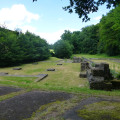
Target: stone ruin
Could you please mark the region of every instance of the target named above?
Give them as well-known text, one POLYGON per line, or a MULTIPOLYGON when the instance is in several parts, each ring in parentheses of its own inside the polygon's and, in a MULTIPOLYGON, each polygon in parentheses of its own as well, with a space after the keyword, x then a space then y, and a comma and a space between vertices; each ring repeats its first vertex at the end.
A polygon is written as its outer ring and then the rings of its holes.
POLYGON ((111 80, 113 80, 113 77, 111 73, 110 74, 109 64, 105 63, 101 63, 97 64, 94 63, 89 61, 90 62, 85 61, 81 63, 81 70, 80 77, 83 78, 87 78, 89 82, 90 89, 103 90, 110 90, 112 89, 112 85, 111 80))
POLYGON ((20 67, 16 68, 13 68, 13 70, 22 70, 22 68, 18 68, 20 67))
POLYGON ((56 65, 64 65, 60 63, 59 63, 56 65))
POLYGON ((82 61, 82 59, 78 57, 73 57, 73 63, 81 63, 82 61))
POLYGON ((47 71, 55 71, 55 69, 54 68, 51 68, 47 69, 47 71))
POLYGON ((88 80, 89 80, 90 87, 91 89, 106 90, 111 90, 112 89, 112 85, 111 81, 113 78, 111 72, 110 74, 109 64, 105 63, 99 63, 101 64, 96 64, 95 67, 92 67, 86 71, 88 80))

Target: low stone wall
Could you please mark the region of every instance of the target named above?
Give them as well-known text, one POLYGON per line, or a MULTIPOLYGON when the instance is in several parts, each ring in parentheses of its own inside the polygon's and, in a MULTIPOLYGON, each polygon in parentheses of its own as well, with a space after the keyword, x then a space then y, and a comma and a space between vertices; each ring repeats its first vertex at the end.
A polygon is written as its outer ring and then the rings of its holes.
POLYGON ((81 63, 82 61, 82 59, 78 57, 73 57, 73 63, 81 63))
POLYGON ((94 65, 93 66, 90 64, 93 64, 93 62, 89 61, 87 63, 87 59, 86 58, 84 63, 83 61, 81 64, 81 69, 80 78, 82 75, 84 71, 84 75, 83 75, 84 77, 86 73, 86 76, 89 82, 90 88, 90 89, 103 90, 110 90, 112 89, 112 85, 111 80, 113 80, 112 74, 110 73, 109 64, 105 63, 95 64, 94 62, 94 65))

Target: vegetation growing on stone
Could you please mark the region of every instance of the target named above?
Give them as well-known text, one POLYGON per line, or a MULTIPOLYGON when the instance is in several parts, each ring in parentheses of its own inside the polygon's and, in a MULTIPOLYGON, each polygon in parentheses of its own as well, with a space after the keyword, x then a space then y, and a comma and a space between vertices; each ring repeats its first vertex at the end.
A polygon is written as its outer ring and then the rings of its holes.
POLYGON ((83 109, 79 110, 78 111, 78 115, 86 120, 119 120, 120 118, 120 113, 119 115, 120 108, 120 104, 119 102, 103 101, 101 102, 95 103, 88 105, 86 105, 83 109))

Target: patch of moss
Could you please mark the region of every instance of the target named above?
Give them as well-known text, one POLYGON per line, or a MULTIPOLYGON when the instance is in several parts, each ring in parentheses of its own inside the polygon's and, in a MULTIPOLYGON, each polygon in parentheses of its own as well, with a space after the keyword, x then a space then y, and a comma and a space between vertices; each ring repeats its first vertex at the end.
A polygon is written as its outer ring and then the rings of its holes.
POLYGON ((85 108, 77 111, 78 112, 78 116, 79 116, 85 119, 86 120, 120 120, 120 113, 119 115, 120 111, 120 103, 118 102, 102 101, 103 102, 93 103, 95 104, 86 105, 85 108))
POLYGON ((72 98, 64 101, 57 101, 46 104, 41 106, 37 111, 32 114, 31 118, 23 119, 26 120, 64 120, 62 116, 63 113, 67 110, 77 105, 78 101, 81 101, 82 99, 82 97, 80 96, 78 97, 76 96, 72 98))

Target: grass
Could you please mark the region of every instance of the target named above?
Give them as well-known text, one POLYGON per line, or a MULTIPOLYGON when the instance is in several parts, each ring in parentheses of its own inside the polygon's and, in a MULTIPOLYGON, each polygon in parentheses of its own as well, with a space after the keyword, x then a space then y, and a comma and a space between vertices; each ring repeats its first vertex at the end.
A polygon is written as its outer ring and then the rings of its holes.
POLYGON ((78 115, 86 120, 120 120, 120 113, 119 115, 120 109, 120 104, 119 102, 103 101, 101 102, 95 103, 88 105, 86 105, 84 109, 78 110, 78 115))
POLYGON ((93 55, 87 54, 74 54, 73 56, 79 57, 92 58, 115 58, 120 59, 120 56, 109 56, 105 54, 97 54, 93 55))
POLYGON ((101 95, 116 96, 120 96, 120 90, 110 91, 92 90, 89 89, 88 79, 79 78, 80 70, 80 64, 78 63, 62 63, 64 64, 60 66, 56 65, 60 59, 53 57, 52 56, 49 60, 40 62, 39 61, 37 65, 30 64, 26 64, 19 66, 15 66, 18 67, 22 67, 22 70, 16 71, 18 70, 13 70, 12 67, 6 68, 0 68, 0 72, 8 72, 9 74, 24 75, 31 75, 44 74, 48 74, 48 77, 43 80, 39 82, 35 82, 36 77, 16 77, 0 76, 0 84, 6 85, 9 86, 17 86, 23 88, 29 89, 30 90, 37 89, 41 90, 45 90, 50 91, 48 90, 55 91, 62 91, 72 93, 90 94, 93 95, 101 95), (49 68, 55 68, 56 70, 55 72, 45 71, 49 68))
POLYGON ((91 60, 97 63, 99 63, 104 62, 109 64, 110 69, 116 71, 116 72, 120 72, 120 63, 114 61, 108 60, 91 60))
POLYGON ((0 96, 0 101, 2 101, 13 97, 18 95, 23 94, 26 92, 27 92, 29 91, 22 90, 21 91, 15 92, 13 92, 9 94, 0 96))
MULTIPOLYGON (((54 120, 58 119, 59 120, 63 120, 62 115, 66 111, 72 108, 78 104, 82 99, 82 98, 86 98, 92 96, 104 96, 104 97, 108 96, 112 96, 112 98, 115 98, 120 96, 120 90, 109 91, 95 90, 90 90, 89 87, 88 80, 84 78, 80 78, 79 76, 80 72, 80 64, 78 63, 69 63, 61 61, 60 60, 62 60, 54 57, 52 57, 48 60, 40 62, 39 61, 37 65, 30 64, 26 64, 19 66, 14 66, 17 67, 22 67, 22 70, 15 70, 11 69, 14 67, 2 68, 0 68, 0 72, 8 72, 9 74, 20 75, 33 75, 44 74, 48 74, 48 77, 39 82, 35 82, 36 77, 16 77, 4 76, 0 76, 0 83, 1 85, 10 86, 14 86, 27 89, 26 90, 26 91, 23 90, 18 92, 11 93, 7 95, 0 96, 0 101, 2 101, 6 99, 14 97, 14 96, 22 94, 28 91, 35 90, 35 89, 39 90, 54 91, 60 91, 77 94, 77 96, 65 101, 60 101, 52 102, 48 104, 42 106, 36 111, 32 114, 31 118, 25 119, 28 120, 34 120, 45 119, 54 120), (49 68, 56 68, 55 72, 45 71, 49 68), (56 64, 59 63, 62 62, 63 65, 60 66, 56 64)), ((81 110, 78 110, 78 115, 82 117, 86 120, 116 120, 120 119, 120 114, 119 116, 120 108, 120 103, 116 102, 113 102, 106 101, 97 103, 85 106, 85 108, 81 110)), ((109 60, 95 60, 95 62, 106 62, 110 64, 110 68, 115 70, 119 73, 120 64, 109 60)), ((91 56, 89 54, 87 58, 90 57, 94 57, 96 56, 91 56)), ((84 55, 84 57, 87 56, 87 55, 84 55)), ((82 55, 77 55, 80 56, 82 55)), ((101 58, 103 57, 102 55, 101 58)))

